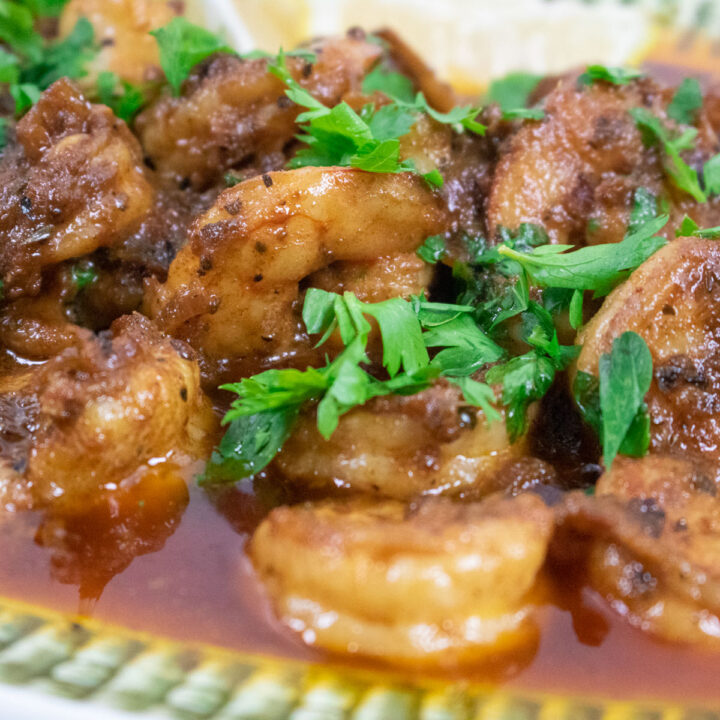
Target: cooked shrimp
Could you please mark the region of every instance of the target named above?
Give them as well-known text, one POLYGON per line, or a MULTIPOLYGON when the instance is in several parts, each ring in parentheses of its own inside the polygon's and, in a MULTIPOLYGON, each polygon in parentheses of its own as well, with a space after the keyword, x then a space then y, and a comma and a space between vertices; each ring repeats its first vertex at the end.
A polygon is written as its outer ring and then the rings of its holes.
MULTIPOLYGON (((263 171, 280 169, 286 162, 285 146, 292 142, 297 130, 295 119, 301 110, 285 96, 283 83, 268 72, 266 60, 244 60, 228 54, 219 54, 198 66, 187 81, 180 97, 163 96, 137 118, 136 125, 144 150, 162 176, 201 189, 221 180, 228 169, 244 169, 248 164, 263 171)), ((381 47, 353 34, 341 38, 331 38, 311 47, 318 59, 312 65, 299 58, 288 58, 288 67, 300 84, 319 100, 329 106, 338 104, 347 93, 359 92, 364 75, 381 56, 381 47)))
POLYGON ((124 123, 116 118, 108 107, 88 103, 72 83, 64 79, 52 85, 17 126, 18 147, 4 155, 0 164, 0 278, 3 282, 5 298, 13 299, 22 295, 35 295, 40 292, 43 271, 49 266, 90 253, 98 248, 117 245, 138 229, 151 207, 154 194, 143 165, 141 148, 124 123))
POLYGON ((597 375, 600 354, 610 351, 614 339, 626 331, 634 331, 644 338, 653 356, 654 378, 646 399, 651 419, 651 447, 653 452, 692 453, 720 461, 718 400, 720 389, 720 361, 717 350, 717 339, 720 328, 719 298, 720 294, 720 248, 716 242, 694 238, 683 238, 671 243, 651 257, 605 300, 603 306, 577 339, 583 346, 577 361, 577 369, 597 375))
POLYGON ((412 509, 395 502, 369 504, 357 502, 311 504, 275 509, 256 531, 250 546, 251 557, 283 621, 309 644, 334 651, 411 664, 456 662, 487 659, 512 644, 528 639, 524 622, 532 612, 531 593, 544 560, 553 525, 553 514, 536 495, 524 495, 511 499, 491 498, 481 503, 457 504, 441 499, 428 499, 412 509))
POLYGON ((441 380, 428 390, 412 396, 393 396, 375 399, 343 416, 330 439, 324 440, 317 430, 314 410, 302 416, 297 427, 274 462, 273 468, 284 478, 299 487, 328 490, 338 486, 381 497, 408 499, 419 494, 455 494, 472 492, 474 497, 503 489, 513 481, 502 470, 530 452, 527 435, 511 445, 503 421, 488 422, 481 411, 466 405, 458 388, 441 380))
MULTIPOLYGON (((665 122, 671 122, 664 113, 669 97, 648 79, 622 87, 599 83, 580 88, 574 75, 559 80, 556 87, 545 99, 545 120, 528 123, 514 136, 498 166, 488 207, 488 221, 493 235, 500 225, 513 229, 526 221, 544 226, 553 242, 576 244, 618 242, 627 231, 635 190, 641 187, 670 200, 672 218, 665 231, 671 234, 687 212, 703 226, 713 225, 712 219, 720 220, 720 202, 698 204, 689 196, 676 189, 666 180, 658 147, 644 147, 640 132, 628 110, 647 106, 665 122)), ((702 115, 693 164, 700 165, 717 152, 717 137, 702 115)))
POLYGON ((199 388, 199 372, 188 348, 159 334, 147 319, 135 314, 114 322, 111 334, 94 337, 87 330, 81 342, 21 377, 0 394, 3 422, 1 429, 4 465, 0 467, 5 494, 11 496, 14 488, 30 488, 34 506, 60 508, 67 514, 77 513, 153 459, 175 456, 200 457, 207 452, 215 422, 209 404, 199 388))
POLYGON ((70 0, 63 10, 60 21, 60 36, 65 36, 70 33, 78 20, 83 17, 89 20, 94 30, 94 38, 100 49, 88 66, 88 81, 93 82, 101 71, 112 71, 128 82, 138 84, 162 78, 157 41, 148 33, 166 24, 178 15, 182 4, 168 0, 70 0))
POLYGON ((571 548, 572 554, 584 549, 589 582, 607 598, 615 609, 637 627, 673 642, 690 642, 718 646, 720 641, 720 502, 717 497, 717 466, 707 468, 679 458, 652 455, 639 460, 617 458, 611 471, 599 480, 595 499, 573 494, 568 497, 556 547, 571 548))
MULTIPOLYGON (((351 169, 310 167, 252 178, 222 193, 213 208, 197 220, 191 231, 189 244, 178 253, 170 268, 167 283, 151 287, 147 304, 148 311, 165 331, 188 342, 205 357, 207 376, 234 367, 234 379, 257 369, 259 365, 301 354, 322 364, 323 350, 315 351, 303 331, 300 315, 302 287, 314 273, 330 267, 340 270, 344 290, 362 290, 364 268, 379 267, 414 251, 428 236, 444 229, 445 215, 441 200, 416 176, 408 174, 373 174, 351 169), (355 264, 357 271, 357 285, 339 269, 355 264)), ((423 291, 428 276, 422 266, 415 281, 403 280, 403 287, 416 293, 423 291)), ((383 296, 376 283, 371 283, 373 300, 383 296)), ((398 287, 393 280, 384 300, 398 287)))

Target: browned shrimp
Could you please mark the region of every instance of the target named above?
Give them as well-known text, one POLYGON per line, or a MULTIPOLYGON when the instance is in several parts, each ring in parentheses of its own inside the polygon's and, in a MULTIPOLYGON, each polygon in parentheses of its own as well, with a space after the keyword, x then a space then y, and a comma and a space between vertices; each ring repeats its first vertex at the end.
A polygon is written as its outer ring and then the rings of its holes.
MULTIPOLYGON (((303 332, 300 315, 303 289, 313 283, 313 275, 328 268, 341 279, 341 289, 362 291, 367 275, 389 281, 383 292, 374 281, 365 285, 373 299, 392 298, 399 285, 384 269, 396 262, 412 269, 414 278, 406 277, 399 283, 403 290, 419 294, 430 279, 424 266, 403 259, 432 234, 443 230, 447 218, 441 201, 418 176, 407 174, 372 174, 349 168, 309 168, 271 173, 245 181, 221 194, 214 206, 194 223, 189 244, 178 253, 170 268, 167 283, 151 287, 146 309, 165 331, 188 342, 204 356, 208 376, 235 367, 234 380, 264 365, 305 353, 302 359, 322 362, 324 349, 312 354, 312 344, 303 332)), ((328 288, 327 272, 322 275, 319 284, 328 288)))
MULTIPOLYGON (((635 191, 639 186, 670 200, 672 218, 666 230, 669 237, 687 212, 705 227, 720 222, 720 203, 699 204, 667 182, 658 147, 644 147, 641 134, 628 110, 647 107, 665 123, 673 124, 665 114, 669 96, 650 80, 642 80, 623 87, 600 83, 587 87, 579 87, 576 74, 562 78, 545 99, 545 120, 528 123, 511 139, 508 150, 498 165, 488 208, 488 220, 492 234, 500 225, 514 229, 524 222, 545 226, 552 242, 578 244, 616 242, 622 239, 627 229, 635 191)), ((718 151, 718 141, 705 116, 701 113, 695 151, 691 163, 700 165, 718 151)))
MULTIPOLYGON (((286 162, 285 149, 297 132, 295 119, 301 110, 285 96, 283 83, 268 72, 266 60, 244 60, 228 54, 220 54, 199 65, 190 76, 179 98, 164 96, 139 116, 136 125, 144 150, 163 177, 201 189, 221 180, 226 170, 256 167, 260 172, 280 169, 286 162)), ((288 58, 288 67, 295 77, 316 99, 330 106, 336 105, 348 93, 360 91, 362 79, 381 54, 381 47, 365 40, 363 35, 349 34, 343 38, 330 38, 311 47, 318 60, 312 64, 298 58, 288 58)))
POLYGON ((0 164, 0 273, 6 299, 39 294, 43 273, 48 267, 69 259, 86 255, 99 248, 119 245, 138 228, 151 209, 154 193, 143 165, 140 146, 122 121, 115 117, 108 107, 88 103, 72 83, 64 79, 52 85, 17 126, 18 146, 5 154, 0 164))
POLYGON ((430 389, 410 397, 394 396, 376 399, 344 415, 330 439, 324 440, 317 429, 314 410, 302 416, 297 427, 274 462, 273 467, 283 478, 302 488, 330 490, 339 487, 380 497, 409 499, 420 494, 459 494, 471 492, 474 497, 486 495, 509 484, 503 469, 530 453, 527 435, 511 445, 503 419, 489 422, 480 410, 466 405, 458 388, 441 379, 430 389))
POLYGON ((206 455, 215 426, 213 413, 199 386, 199 372, 188 348, 159 334, 145 317, 133 314, 115 322, 110 333, 95 338, 88 330, 77 345, 0 388, 0 435, 3 447, 0 481, 4 496, 29 489, 35 507, 51 507, 76 514, 93 499, 107 492, 151 461, 174 457, 179 460, 206 455))
POLYGON ((275 509, 257 530, 250 546, 250 554, 282 620, 308 644, 335 651, 408 664, 449 663, 486 660, 507 647, 528 639, 529 629, 524 623, 532 612, 531 594, 553 530, 553 514, 536 495, 523 495, 512 499, 490 498, 481 503, 457 504, 441 499, 429 499, 410 509, 399 503, 330 502, 275 509))

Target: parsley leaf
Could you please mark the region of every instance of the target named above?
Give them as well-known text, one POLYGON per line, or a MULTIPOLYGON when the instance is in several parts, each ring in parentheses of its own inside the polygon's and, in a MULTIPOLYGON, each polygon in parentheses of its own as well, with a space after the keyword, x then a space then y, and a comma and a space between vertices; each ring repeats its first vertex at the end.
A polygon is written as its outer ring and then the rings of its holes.
POLYGON ((97 88, 98 100, 112 109, 115 115, 130 123, 146 103, 146 98, 142 88, 121 79, 116 73, 105 71, 98 75, 97 88))
POLYGON ((667 115, 679 123, 689 125, 694 123, 697 115, 697 111, 702 107, 703 102, 702 91, 698 80, 694 78, 685 78, 676 91, 667 109, 667 115))
POLYGON ((545 116, 544 110, 540 108, 514 108, 516 109, 504 110, 503 113, 503 119, 510 120, 522 119, 537 120, 542 120, 545 116))
POLYGON ((175 17, 166 25, 149 33, 157 39, 160 55, 160 62, 168 81, 173 89, 175 94, 179 95, 182 84, 196 65, 214 53, 220 52, 235 53, 224 41, 208 30, 192 23, 183 17, 175 17))
POLYGON ((43 42, 41 36, 35 32, 33 12, 26 5, 8 0, 0 0, 0 40, 15 52, 32 60, 38 60, 42 54, 43 42))
POLYGON ((680 155, 680 151, 690 149, 693 145, 694 136, 698 133, 693 127, 677 137, 673 138, 660 120, 645 108, 633 108, 629 111, 638 126, 643 132, 643 140, 648 146, 658 142, 665 152, 664 168, 666 172, 676 186, 690 195, 698 202, 706 202, 707 198, 699 183, 697 171, 686 164, 680 155))
MULTIPOLYGON (((92 25, 86 18, 80 18, 70 34, 63 40, 49 44, 33 29, 33 43, 17 43, 8 41, 8 45, 18 54, 16 55, 0 48, 0 83, 8 84, 10 94, 14 101, 16 115, 20 116, 36 102, 44 90, 57 80, 65 76, 75 79, 86 75, 85 65, 94 57, 96 50, 92 25)), ((0 19, 7 3, 0 0, 0 19)), ((0 22, 0 39, 4 38, 2 24, 0 22)))
POLYGON ((703 173, 704 184, 708 195, 720 195, 720 154, 718 154, 705 163, 703 173))
POLYGON ((44 50, 41 57, 35 62, 24 68, 21 76, 23 82, 35 84, 39 89, 44 90, 57 80, 65 76, 76 79, 86 75, 85 65, 96 55, 93 25, 85 18, 80 18, 69 35, 64 39, 49 45, 44 50))
POLYGON ((300 406, 296 405, 271 411, 262 411, 253 415, 239 417, 233 420, 217 448, 213 453, 200 480, 200 485, 222 482, 233 482, 256 474, 269 464, 283 445, 292 431, 300 406))
POLYGON ((444 258, 447 254, 447 246, 443 235, 434 235, 428 237, 421 246, 417 249, 416 253, 421 259, 430 264, 435 264, 444 258))
POLYGON ((579 76, 578 80, 579 84, 587 86, 599 81, 606 82, 615 85, 625 85, 629 84, 633 81, 645 76, 643 72, 635 69, 618 67, 609 67, 598 64, 587 66, 585 72, 579 76))
POLYGON ((426 389, 441 373, 460 388, 466 401, 481 408, 489 421, 500 417, 492 405, 495 395, 490 387, 469 377, 476 369, 503 356, 503 351, 481 332, 471 318, 472 307, 425 302, 421 297, 410 302, 397 298, 375 303, 363 303, 351 293, 339 295, 311 287, 306 294, 302 317, 310 334, 322 334, 318 346, 337 330, 345 347, 333 361, 320 368, 269 370, 222 387, 239 395, 222 421, 231 425, 212 458, 202 482, 235 481, 259 472, 269 463, 285 442, 302 407, 309 402, 317 402, 317 429, 326 439, 335 431, 341 415, 377 396, 392 394, 413 394, 426 389), (383 342, 383 363, 389 379, 379 380, 362 367, 368 363, 366 349, 371 327, 369 317, 377 322, 383 342), (431 362, 427 347, 440 348, 431 362))
POLYGON ((2 151, 6 145, 8 140, 10 121, 6 118, 0 117, 0 151, 2 151))
POLYGON ((654 219, 658 216, 658 205, 656 196, 646 188, 638 187, 635 192, 628 229, 628 233, 632 234, 638 231, 648 222, 654 219))
MULTIPOLYGON (((602 355, 599 362, 599 394, 602 419, 602 434, 603 456, 606 469, 610 468, 639 412, 643 410, 645 393, 649 390, 652 379, 652 357, 644 340, 634 332, 626 332, 613 341, 611 353, 602 355)), ((637 454, 644 453, 649 445, 649 423, 641 420, 639 429, 635 429, 635 435, 641 436, 632 443, 637 454)))
MULTIPOLYGON (((268 65, 268 70, 287 85, 286 95, 294 102, 307 109, 296 118, 303 132, 297 137, 308 146, 300 149, 288 163, 288 167, 295 168, 306 166, 348 166, 371 172, 393 173, 408 172, 418 172, 413 162, 399 160, 400 146, 398 138, 408 132, 416 119, 411 107, 402 105, 384 106, 377 110, 367 105, 360 115, 343 101, 331 109, 318 101, 293 78, 286 65, 285 54, 281 51, 276 60, 268 65)), ((429 184, 436 187, 442 185, 442 176, 435 170, 422 176, 429 184)))
POLYGON ((531 253, 523 253, 504 245, 498 247, 499 254, 518 263, 528 274, 531 281, 539 287, 569 288, 575 290, 593 290, 597 294, 606 294, 656 251, 666 244, 666 239, 654 236, 668 221, 668 216, 662 216, 646 223, 638 230, 624 238, 622 242, 583 247, 572 252, 565 252, 573 247, 566 245, 547 245, 536 247, 531 253))
POLYGON ((96 270, 91 267, 84 267, 80 265, 73 265, 71 272, 73 282, 77 290, 80 291, 94 282, 98 276, 96 270))
POLYGON ((407 103, 412 103, 414 99, 414 91, 412 82, 408 77, 400 73, 389 70, 380 63, 369 73, 365 77, 362 84, 362 92, 366 94, 370 94, 377 91, 381 92, 392 99, 401 101, 407 103))
POLYGON ((676 237, 688 237, 693 236, 706 239, 713 239, 720 238, 720 226, 712 228, 700 229, 698 225, 693 219, 686 215, 683 220, 680 226, 676 231, 676 237))
POLYGON ((506 408, 506 426, 512 443, 524 433, 527 427, 527 409, 531 403, 542 398, 550 388, 558 371, 564 370, 581 349, 577 346, 561 346, 550 313, 536 302, 529 301, 528 310, 522 314, 523 324, 523 339, 534 349, 528 353, 514 358, 503 364, 492 367, 487 374, 487 380, 491 383, 502 382, 502 400, 506 408))
MULTIPOLYGON (((578 371, 573 384, 573 395, 583 418, 595 431, 599 438, 603 438, 603 421, 600 406, 599 381, 597 377, 582 371, 578 371)), ((649 416, 644 402, 639 408, 623 440, 619 450, 620 454, 635 457, 641 457, 646 454, 649 446, 649 416)))
POLYGON ((493 81, 488 90, 486 101, 497 103, 503 111, 511 111, 526 107, 529 97, 543 78, 542 76, 521 72, 515 72, 493 81))

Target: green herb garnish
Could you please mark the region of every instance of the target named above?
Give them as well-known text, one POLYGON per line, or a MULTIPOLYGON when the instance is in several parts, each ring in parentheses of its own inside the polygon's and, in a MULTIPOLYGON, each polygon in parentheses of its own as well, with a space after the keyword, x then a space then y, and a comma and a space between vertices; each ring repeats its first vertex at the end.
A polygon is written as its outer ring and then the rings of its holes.
POLYGON ((686 215, 683 220, 680 226, 676 231, 676 237, 689 237, 693 236, 705 239, 715 239, 720 238, 720 226, 706 229, 700 229, 698 225, 693 219, 686 215))
POLYGON ((529 352, 490 369, 486 375, 489 383, 502 383, 502 400, 506 408, 506 427, 512 443, 524 433, 527 427, 527 410, 531 403, 542 398, 550 388, 557 372, 565 369, 569 363, 579 352, 580 348, 575 346, 561 346, 550 314, 546 309, 530 300, 527 311, 523 315, 523 338, 533 349, 529 352))
POLYGON ((340 295, 312 288, 306 294, 303 318, 309 333, 321 335, 319 346, 337 330, 345 347, 339 355, 321 368, 270 370, 221 388, 238 394, 224 420, 230 427, 209 463, 204 482, 235 481, 260 471, 272 460, 291 432, 302 407, 309 402, 317 402, 317 427, 324 438, 331 436, 343 414, 375 397, 390 394, 414 394, 428 387, 435 378, 443 375, 460 388, 467 403, 481 407, 490 421, 499 417, 492 405, 494 394, 488 386, 469 377, 476 369, 502 358, 504 352, 481 332, 471 319, 472 307, 425 302, 422 298, 414 298, 411 302, 396 298, 377 303, 362 303, 351 293, 340 295), (371 327, 368 316, 377 321, 383 344, 383 363, 388 379, 380 381, 364 368, 368 362, 366 350, 371 327), (438 349, 431 361, 427 348, 438 349))
POLYGON ((167 79, 175 94, 179 95, 182 84, 187 78, 196 65, 214 53, 220 52, 235 53, 223 40, 208 30, 192 23, 183 17, 175 17, 166 25, 149 33, 157 39, 160 55, 160 62, 167 79))
POLYGON ((417 249, 416 253, 421 259, 430 264, 435 264, 444 258, 447 254, 447 248, 444 236, 440 235, 434 235, 427 238, 421 246, 417 249))
POLYGON ((640 229, 626 236, 622 242, 589 246, 570 252, 573 246, 565 245, 545 245, 537 247, 530 252, 520 252, 505 245, 498 247, 498 254, 517 263, 527 272, 532 283, 541 288, 566 288, 576 290, 591 290, 600 295, 606 294, 614 287, 628 277, 631 272, 666 243, 665 239, 654 235, 669 221, 666 215, 645 223, 640 229))
POLYGON ((658 216, 658 204, 656 196, 646 188, 640 187, 635 191, 628 229, 628 234, 632 234, 638 231, 648 222, 654 219, 658 216))
POLYGON ((659 144, 664 151, 664 167, 667 174, 676 186, 690 195, 698 202, 706 202, 707 196, 700 186, 697 171, 686 164, 680 155, 681 151, 693 148, 697 129, 691 128, 673 138, 668 130, 658 118, 645 108, 634 108, 629 111, 638 126, 643 132, 643 139, 646 145, 659 144))
POLYGON ((709 196, 720 195, 720 153, 704 164, 703 177, 706 191, 709 196))
POLYGON ((694 78, 685 78, 676 91, 670 104, 667 109, 667 115, 679 123, 689 125, 694 123, 697 115, 697 111, 702 107, 703 101, 702 91, 698 80, 694 78))
POLYGON ((71 270, 72 281, 79 292, 97 280, 98 275, 95 269, 91 267, 84 267, 80 265, 74 265, 71 270))
MULTIPOLYGON (((44 90, 61 77, 80 78, 86 75, 85 67, 97 53, 92 25, 86 18, 80 18, 71 32, 65 39, 48 44, 34 29, 34 16, 30 9, 5 0, 0 0, 0 18, 8 21, 6 26, 0 21, 0 39, 4 40, 12 52, 0 48, 0 83, 7 84, 15 105, 16 115, 20 116, 36 102, 44 90)), ((46 6, 41 2, 37 8, 46 6)))
POLYGON ((377 91, 381 92, 392 99, 407 103, 413 103, 415 95, 412 82, 408 77, 400 73, 390 70, 379 64, 369 73, 365 77, 363 81, 362 88, 363 93, 370 94, 377 91))
POLYGON ((613 341, 611 353, 602 355, 599 361, 599 396, 602 421, 602 433, 603 457, 606 469, 610 468, 624 442, 630 445, 625 447, 630 455, 645 455, 649 446, 649 419, 643 399, 651 386, 653 365, 651 354, 644 340, 634 332, 626 332, 613 341))
POLYGON ((599 81, 609 83, 615 85, 627 85, 640 78, 644 77, 645 73, 636 69, 617 67, 608 67, 603 65, 595 64, 587 67, 585 72, 579 76, 578 80, 579 84, 587 86, 599 81))
POLYGON ((98 100, 112 109, 115 115, 128 123, 132 121, 147 101, 142 88, 123 80, 113 72, 106 71, 98 74, 97 85, 98 100))
POLYGON ((543 78, 542 76, 521 72, 515 72, 493 81, 488 90, 486 101, 497 103, 504 112, 513 111, 527 107, 529 97, 543 78))
MULTIPOLYGON (((298 137, 308 146, 299 150, 287 165, 292 168, 307 166, 338 166, 353 167, 371 172, 393 173, 418 171, 413 162, 399 159, 400 144, 398 138, 406 134, 415 122, 415 115, 410 109, 398 104, 387 105, 376 110, 371 106, 366 106, 360 115, 343 101, 331 109, 316 99, 293 78, 286 65, 284 54, 281 50, 274 63, 269 63, 268 70, 287 85, 286 94, 292 101, 307 109, 296 118, 303 131, 298 137)), ((422 176, 433 186, 442 185, 442 179, 437 170, 422 176)))

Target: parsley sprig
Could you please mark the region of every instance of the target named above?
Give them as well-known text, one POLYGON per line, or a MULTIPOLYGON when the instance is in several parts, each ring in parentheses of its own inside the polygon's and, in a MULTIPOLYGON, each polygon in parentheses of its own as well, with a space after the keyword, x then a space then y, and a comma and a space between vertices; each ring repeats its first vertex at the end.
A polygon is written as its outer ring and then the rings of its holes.
POLYGON ((351 293, 340 295, 313 288, 307 291, 302 316, 309 333, 320 335, 319 346, 337 331, 344 346, 336 358, 321 368, 271 370, 221 387, 238 395, 224 419, 230 428, 210 460, 204 482, 235 481, 259 472, 269 463, 287 439, 302 408, 308 403, 317 403, 317 426, 323 437, 330 438, 343 414, 375 397, 391 394, 414 394, 428 387, 434 379, 444 376, 460 388, 467 403, 481 408, 490 421, 500 417, 493 407, 495 396, 490 387, 469 377, 478 369, 501 358, 504 351, 484 334, 471 319, 472 307, 434 303, 416 297, 409 301, 396 298, 377 303, 364 303, 351 293), (380 330, 383 346, 382 362, 387 378, 379 379, 368 371, 367 344, 372 327, 367 318, 374 318, 380 330), (435 352, 432 360, 428 348, 435 352))
POLYGON ((650 438, 650 419, 644 399, 652 380, 652 356, 643 338, 633 332, 625 332, 613 341, 611 352, 603 354, 599 361, 599 378, 581 371, 577 373, 573 388, 576 401, 581 412, 588 424, 596 430, 603 446, 603 458, 606 469, 610 469, 615 458, 619 454, 640 458, 648 452, 650 438))
POLYGON ((498 247, 499 254, 518 263, 528 275, 531 282, 541 288, 564 288, 581 291, 592 290, 597 295, 604 295, 629 276, 631 272, 667 242, 656 235, 668 221, 668 216, 661 216, 647 222, 638 230, 628 235, 619 243, 603 244, 585 247, 569 252, 574 247, 567 245, 543 245, 535 248, 530 252, 522 252, 504 245, 498 247))
MULTIPOLYGON (((289 162, 289 167, 294 168, 306 166, 336 166, 353 167, 367 171, 385 173, 418 172, 415 164, 409 160, 400 160, 400 137, 408 133, 415 121, 415 114, 396 103, 376 109, 371 105, 365 106, 359 115, 344 101, 330 108, 315 98, 294 79, 287 66, 284 53, 282 50, 275 60, 268 63, 268 70, 285 84, 287 97, 307 110, 296 118, 302 130, 298 138, 308 146, 301 148, 289 162)), ((422 176, 431 186, 438 187, 442 185, 442 177, 436 169, 422 176)))
POLYGON ((20 116, 37 101, 42 91, 62 77, 77 79, 87 75, 86 66, 93 58, 97 51, 92 24, 85 18, 80 18, 69 35, 61 41, 47 42, 35 29, 35 22, 38 16, 58 12, 63 3, 57 2, 44 2, 21 4, 7 0, 0 0, 0 39, 9 49, 5 50, 0 47, 0 84, 6 84, 14 101, 16 115, 20 116))
POLYGON ((680 153, 685 150, 691 150, 694 146, 694 140, 698 132, 697 128, 688 128, 679 135, 673 136, 658 117, 645 108, 633 108, 629 112, 643 133, 643 140, 646 145, 659 144, 664 152, 664 167, 667 174, 677 187, 690 195, 698 202, 702 203, 707 201, 707 197, 700 184, 697 171, 689 166, 682 158, 680 153))

